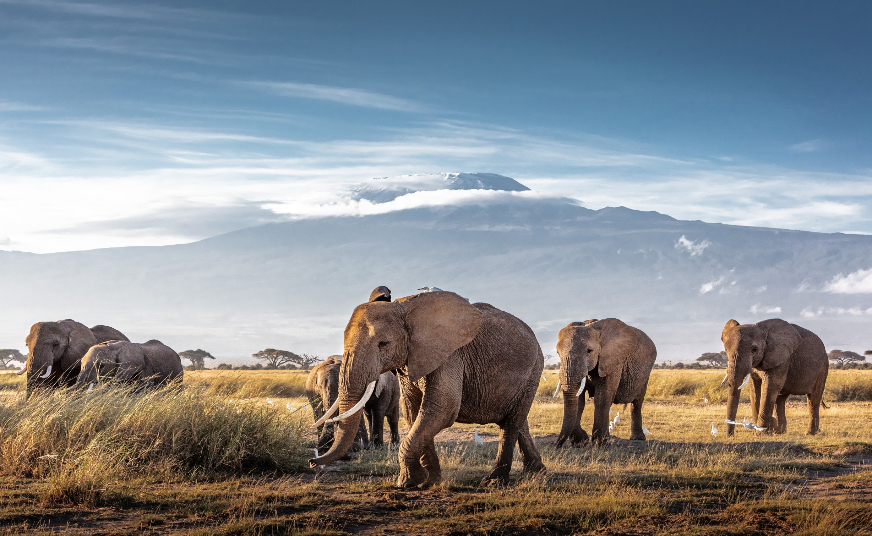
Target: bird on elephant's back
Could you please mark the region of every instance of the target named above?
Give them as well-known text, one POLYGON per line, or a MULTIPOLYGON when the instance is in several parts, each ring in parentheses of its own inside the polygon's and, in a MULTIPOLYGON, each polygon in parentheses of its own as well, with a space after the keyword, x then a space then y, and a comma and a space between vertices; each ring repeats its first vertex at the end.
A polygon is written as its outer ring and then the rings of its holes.
POLYGON ((95 383, 103 381, 113 381, 123 383, 131 383, 154 387, 182 380, 184 371, 180 357, 173 349, 157 340, 151 340, 141 344, 127 341, 111 340, 92 346, 82 359, 80 372, 76 381, 76 387, 92 387, 95 383))
POLYGON ((645 430, 642 424, 642 408, 651 371, 656 359, 656 346, 644 332, 615 318, 570 323, 559 332, 557 350, 561 360, 559 381, 562 388, 564 400, 564 411, 562 427, 557 442, 558 449, 569 439, 574 447, 580 445, 591 439, 596 443, 609 439, 609 410, 613 403, 632 403, 630 440, 645 440, 645 430), (594 400, 594 421, 591 437, 581 428, 580 421, 585 405, 584 391, 591 393, 594 400))
MULTIPOLYGON (((741 389, 750 382, 751 411, 753 420, 751 424, 764 429, 763 433, 785 433, 787 424, 785 407, 787 398, 791 395, 807 395, 809 412, 808 434, 815 434, 820 430, 819 411, 828 372, 829 362, 823 342, 816 334, 800 326, 778 319, 765 320, 752 325, 741 325, 732 318, 726 323, 721 336, 728 359, 727 373, 722 384, 729 389, 727 405, 727 421, 735 421, 741 389)), ((734 424, 728 424, 728 436, 734 433, 734 424)))
POLYGON ((372 394, 380 374, 394 370, 398 371, 404 417, 412 428, 399 447, 400 473, 396 484, 401 487, 429 486, 441 481, 441 468, 434 444, 435 434, 457 422, 483 424, 496 422, 503 430, 498 456, 494 468, 484 480, 508 481, 515 443, 519 444, 525 472, 537 472, 545 469, 529 431, 527 416, 538 386, 544 362, 540 347, 531 329, 519 319, 488 304, 470 302, 451 292, 427 292, 388 302, 369 302, 356 307, 345 330, 345 345, 340 376, 339 428, 330 452, 309 461, 314 466, 332 463, 350 447, 361 419, 361 410, 372 394))
POLYGON ((39 322, 33 325, 26 339, 28 354, 26 363, 20 374, 27 373, 27 396, 29 397, 35 389, 64 387, 73 385, 81 369, 81 360, 91 347, 107 337, 117 340, 128 340, 122 333, 108 326, 99 325, 92 328, 70 319, 53 322, 39 322))

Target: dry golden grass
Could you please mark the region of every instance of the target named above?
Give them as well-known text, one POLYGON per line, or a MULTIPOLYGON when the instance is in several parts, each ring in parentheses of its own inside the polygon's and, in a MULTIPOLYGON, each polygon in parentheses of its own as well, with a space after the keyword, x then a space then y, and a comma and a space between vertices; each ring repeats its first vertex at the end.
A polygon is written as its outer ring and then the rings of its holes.
MULTIPOLYGON (((540 476, 521 477, 519 458, 514 467, 518 481, 506 488, 479 488, 496 455, 496 425, 456 425, 436 437, 446 482, 431 490, 405 492, 392 489, 398 469, 396 449, 370 450, 322 471, 304 467, 314 435, 307 427, 312 415, 308 408, 292 413, 284 406, 301 407, 306 373, 298 371, 186 371, 185 389, 145 393, 103 388, 90 393, 61 392, 24 402, 22 377, 1 377, 0 416, 0 533, 49 532, 130 534, 144 532, 211 534, 382 534, 384 530, 408 534, 632 533, 640 534, 872 534, 872 471, 857 471, 872 463, 872 402, 838 402, 839 388, 862 392, 872 383, 872 371, 831 370, 819 436, 806 436, 807 411, 805 401, 789 401, 787 434, 761 435, 739 428, 731 439, 725 435, 723 394, 718 387, 724 371, 654 370, 643 411, 644 424, 652 433, 648 442, 628 442, 629 416, 620 405, 622 420, 608 446, 555 449, 554 443, 562 418, 562 398, 552 398, 557 374, 547 370, 529 417, 548 471, 540 476), (480 448, 471 441, 474 426, 487 441, 480 448), (722 430, 716 438, 710 434, 711 421, 722 430)), ((593 411, 589 404, 581 424, 590 431, 593 411)), ((747 400, 740 405, 739 418, 750 413, 747 400)))

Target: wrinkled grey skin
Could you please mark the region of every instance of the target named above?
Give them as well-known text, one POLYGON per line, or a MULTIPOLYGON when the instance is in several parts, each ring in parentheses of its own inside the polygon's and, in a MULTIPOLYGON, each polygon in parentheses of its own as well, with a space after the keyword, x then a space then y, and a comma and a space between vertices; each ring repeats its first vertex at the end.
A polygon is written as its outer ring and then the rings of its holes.
MULTIPOLYGON (((765 433, 784 433, 787 427, 785 409, 786 399, 791 395, 807 395, 809 414, 808 434, 813 435, 819 431, 819 410, 828 372, 829 361, 823 342, 811 331, 780 319, 765 320, 752 325, 742 325, 731 319, 722 330, 722 339, 728 358, 728 365, 725 383, 729 390, 727 408, 727 419, 735 421, 740 395, 739 387, 746 376, 750 374, 752 422, 758 426, 766 429, 765 433), (773 418, 773 410, 777 407, 777 420, 773 418)), ((728 425, 728 435, 733 435, 735 426, 728 425)))
POLYGON ((564 417, 561 431, 557 441, 558 449, 569 439, 574 447, 587 442, 589 435, 581 428, 580 421, 585 404, 585 392, 576 397, 583 378, 588 378, 585 390, 594 398, 594 418, 592 439, 596 444, 609 438, 609 409, 613 403, 632 403, 630 440, 645 440, 642 423, 641 411, 651 370, 656 359, 656 346, 645 333, 617 319, 612 318, 571 323, 560 331, 557 348, 561 360, 560 378, 564 399, 564 417))
POLYGON ((387 417, 390 430, 390 445, 399 444, 399 430, 398 426, 400 401, 400 386, 398 377, 391 371, 380 374, 373 394, 364 407, 364 411, 369 427, 369 436, 370 446, 378 448, 383 447, 383 430, 385 417, 387 417))
MULTIPOLYGON (((342 356, 332 356, 312 369, 308 377, 306 385, 307 398, 314 415, 314 421, 319 420, 335 401, 338 395, 339 378, 342 356)), ((323 423, 318 428, 318 437, 317 448, 319 452, 326 452, 333 444, 335 423, 323 423)), ((369 447, 368 435, 363 422, 361 422, 351 450, 357 451, 369 447)), ((335 417, 338 413, 331 416, 335 417)))
MULTIPOLYGON (((360 400, 367 386, 385 372, 398 370, 404 418, 412 427, 399 448, 400 471, 396 485, 403 488, 427 487, 441 481, 441 470, 434 442, 435 435, 455 422, 499 425, 502 431, 495 466, 483 482, 508 482, 515 444, 519 445, 525 472, 538 472, 545 469, 529 431, 527 417, 538 387, 544 363, 541 350, 532 330, 519 319, 484 303, 471 304, 453 292, 428 292, 389 302, 369 302, 356 307, 346 328, 343 360, 339 377, 339 412, 347 412, 360 400)), ((330 464, 344 454, 352 444, 361 420, 362 410, 341 420, 332 449, 324 455, 310 460, 312 466, 330 464)))
POLYGON ((81 369, 81 359, 91 347, 107 337, 127 339, 122 333, 108 326, 95 326, 96 333, 86 326, 73 320, 68 319, 56 322, 40 322, 33 325, 25 342, 29 350, 27 361, 24 370, 27 375, 27 396, 29 397, 35 389, 65 387, 73 385, 81 369), (46 371, 52 364, 51 374, 46 378, 40 378, 46 371))
POLYGON ((76 387, 87 387, 93 383, 112 380, 120 382, 141 384, 145 386, 157 386, 177 380, 182 381, 183 369, 179 355, 173 350, 159 341, 153 339, 143 344, 113 340, 93 345, 82 359, 80 372, 76 381, 76 387))

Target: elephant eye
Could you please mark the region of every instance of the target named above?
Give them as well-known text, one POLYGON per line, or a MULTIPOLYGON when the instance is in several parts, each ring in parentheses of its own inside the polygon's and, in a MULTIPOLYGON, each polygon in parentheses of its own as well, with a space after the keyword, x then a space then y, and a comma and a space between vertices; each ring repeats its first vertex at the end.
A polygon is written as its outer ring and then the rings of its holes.
POLYGON ((590 348, 588 348, 587 351, 587 353, 592 353, 592 349, 590 348))
POLYGON ((378 343, 379 349, 384 348, 389 345, 389 342, 387 341, 381 341, 378 343))
POLYGON ((756 353, 758 349, 756 346, 753 346, 751 350, 753 352, 751 353, 756 353))

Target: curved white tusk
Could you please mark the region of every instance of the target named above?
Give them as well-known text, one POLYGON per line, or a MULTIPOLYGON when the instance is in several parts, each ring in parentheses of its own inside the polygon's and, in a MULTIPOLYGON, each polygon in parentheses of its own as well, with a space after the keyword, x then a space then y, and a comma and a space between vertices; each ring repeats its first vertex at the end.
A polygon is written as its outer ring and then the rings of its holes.
POLYGON ((746 386, 749 381, 751 376, 750 373, 745 377, 745 378, 743 382, 739 387, 740 390, 746 386))
POLYGON ((720 386, 724 386, 728 378, 728 374, 725 374, 725 376, 721 383, 720 382, 720 386))
POLYGON ((542 380, 546 380, 547 382, 547 378, 543 375, 540 375, 542 379, 542 380))
POLYGON ((316 428, 322 424, 338 409, 339 405, 339 397, 337 397, 333 404, 330 407, 324 414, 321 418, 316 421, 311 427, 316 428))
POLYGON ((577 397, 581 395, 583 392, 586 385, 587 380, 587 376, 582 379, 581 385, 577 393, 576 394, 577 397))
POLYGON ((356 405, 347 411, 338 416, 325 422, 330 423, 340 421, 353 415, 359 411, 364 406, 371 396, 376 386, 376 381, 374 380, 368 384, 363 395, 356 405))
POLYGON ((40 379, 44 379, 47 378, 50 374, 52 369, 52 365, 49 365, 47 368, 46 372, 41 376, 39 376, 40 379))
POLYGON ((559 378, 558 381, 557 386, 554 392, 553 397, 557 397, 558 394, 560 390, 560 388, 561 382, 559 378))
POLYGON ((26 367, 25 367, 20 370, 20 371, 15 374, 17 375, 21 375, 25 373, 26 371, 26 367))
POLYGON ((94 385, 93 381, 89 386, 86 392, 89 392, 93 390, 94 385))

